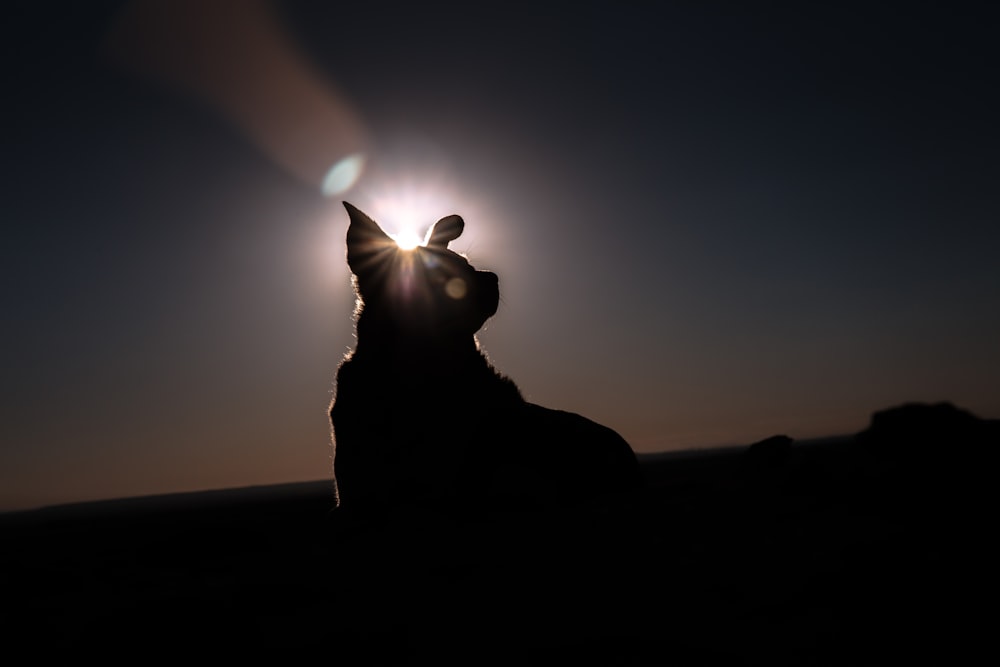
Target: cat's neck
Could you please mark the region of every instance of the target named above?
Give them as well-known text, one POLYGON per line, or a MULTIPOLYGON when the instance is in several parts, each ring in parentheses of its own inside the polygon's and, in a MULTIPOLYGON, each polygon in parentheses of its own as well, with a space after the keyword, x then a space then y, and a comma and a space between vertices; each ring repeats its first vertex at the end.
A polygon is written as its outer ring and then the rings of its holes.
POLYGON ((353 356, 364 358, 380 364, 395 364, 406 367, 438 367, 478 365, 485 361, 475 337, 470 335, 449 337, 441 335, 415 336, 411 334, 400 335, 389 332, 378 335, 359 335, 353 356))
POLYGON ((383 331, 366 329, 363 335, 358 335, 358 342, 344 366, 350 366, 352 371, 342 367, 341 373, 363 373, 373 385, 387 391, 403 386, 418 385, 425 388, 434 387, 432 392, 445 393, 461 388, 474 388, 473 394, 480 397, 482 391, 487 391, 506 405, 524 402, 516 383, 497 371, 482 351, 475 336, 469 335, 458 337, 400 335, 393 330, 383 331))

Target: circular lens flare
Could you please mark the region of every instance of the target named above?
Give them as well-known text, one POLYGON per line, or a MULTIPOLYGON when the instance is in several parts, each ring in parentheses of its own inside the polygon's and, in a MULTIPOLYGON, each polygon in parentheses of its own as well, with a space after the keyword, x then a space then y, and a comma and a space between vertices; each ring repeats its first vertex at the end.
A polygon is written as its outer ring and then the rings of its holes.
POLYGON ((465 281, 460 278, 456 277, 449 280, 445 285, 445 291, 447 295, 453 299, 458 300, 464 298, 467 292, 467 286, 465 281))
POLYGON ((365 160, 364 154, 356 153, 343 158, 334 164, 328 171, 323 180, 322 187, 323 194, 328 197, 342 194, 351 188, 358 180, 364 168, 365 160))

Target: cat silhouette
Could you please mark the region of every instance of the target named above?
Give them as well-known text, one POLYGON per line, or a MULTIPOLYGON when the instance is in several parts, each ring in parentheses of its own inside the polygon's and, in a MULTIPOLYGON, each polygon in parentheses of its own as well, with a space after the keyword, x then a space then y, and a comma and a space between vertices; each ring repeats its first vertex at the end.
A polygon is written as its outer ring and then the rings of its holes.
POLYGON ((448 244, 463 233, 465 221, 455 214, 442 218, 430 229, 425 246, 403 251, 366 213, 344 201, 349 217, 346 255, 357 297, 355 316, 356 344, 337 369, 335 393, 330 410, 334 449, 334 475, 339 509, 383 509, 409 504, 470 513, 487 509, 524 509, 595 505, 638 489, 643 482, 636 456, 627 442, 613 430, 574 413, 545 408, 526 401, 514 382, 493 367, 480 348, 475 333, 497 312, 500 296, 497 274, 475 269, 466 258, 448 249, 448 244))

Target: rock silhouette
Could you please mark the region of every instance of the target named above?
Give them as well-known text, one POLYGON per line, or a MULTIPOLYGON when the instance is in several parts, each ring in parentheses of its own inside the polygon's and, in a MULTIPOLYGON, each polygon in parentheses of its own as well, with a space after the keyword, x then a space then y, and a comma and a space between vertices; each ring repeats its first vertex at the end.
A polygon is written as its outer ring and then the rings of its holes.
POLYGON ((931 403, 907 403, 874 413, 868 428, 857 436, 876 457, 886 459, 893 458, 910 461, 967 455, 973 450, 996 446, 1000 441, 1000 423, 996 420, 983 420, 966 410, 958 408, 949 402, 931 403), (939 447, 942 441, 955 441, 957 447, 942 451, 939 447))
POLYGON ((375 221, 345 201, 350 220, 347 235, 347 257, 357 292, 356 347, 338 368, 335 397, 330 410, 335 452, 334 466, 339 508, 375 512, 405 505, 462 513, 499 509, 523 509, 598 504, 638 488, 642 481, 638 462, 629 444, 615 431, 577 414, 545 408, 525 401, 514 382, 497 371, 480 350, 475 333, 499 308, 499 282, 495 273, 477 270, 463 257, 446 247, 464 231, 464 220, 455 214, 441 219, 432 227, 427 245, 407 251, 400 249, 375 221))

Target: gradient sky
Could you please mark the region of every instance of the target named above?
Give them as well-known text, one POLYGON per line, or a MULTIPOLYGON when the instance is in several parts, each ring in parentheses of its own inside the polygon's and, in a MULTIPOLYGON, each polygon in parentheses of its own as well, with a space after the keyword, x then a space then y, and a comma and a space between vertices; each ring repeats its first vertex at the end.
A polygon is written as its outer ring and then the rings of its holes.
POLYGON ((451 212, 466 217, 466 234, 451 246, 501 277, 502 307, 479 337, 490 358, 535 403, 582 413, 621 432, 639 453, 746 443, 777 433, 803 438, 860 431, 873 411, 907 401, 950 401, 984 417, 1000 417, 1000 223, 996 21, 984 3, 458 3, 278 2, 272 19, 242 17, 227 0, 179 22, 122 20, 135 7, 121 2, 20 3, 6 10, 3 173, 3 414, 0 449, 0 511, 60 502, 326 478, 332 470, 327 413, 337 364, 352 344, 353 295, 344 258, 345 198, 391 228, 412 212, 426 225, 451 212), (325 198, 316 183, 327 166, 352 150, 365 150, 369 167, 351 191, 325 198), (244 35, 273 38, 268 49, 244 35))

